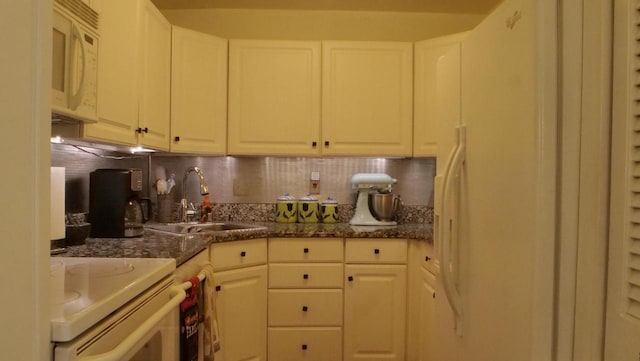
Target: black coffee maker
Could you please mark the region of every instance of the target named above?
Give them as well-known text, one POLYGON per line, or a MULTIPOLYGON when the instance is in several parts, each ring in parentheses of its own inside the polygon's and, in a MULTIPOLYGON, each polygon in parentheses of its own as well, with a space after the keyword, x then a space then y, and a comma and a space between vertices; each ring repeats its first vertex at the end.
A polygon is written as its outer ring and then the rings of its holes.
POLYGON ((136 237, 142 235, 144 230, 143 225, 147 220, 142 205, 143 201, 147 203, 147 214, 151 214, 151 203, 149 198, 141 198, 140 193, 142 189, 142 171, 138 169, 98 169, 90 173, 89 221, 91 225, 91 237, 104 238, 136 237))

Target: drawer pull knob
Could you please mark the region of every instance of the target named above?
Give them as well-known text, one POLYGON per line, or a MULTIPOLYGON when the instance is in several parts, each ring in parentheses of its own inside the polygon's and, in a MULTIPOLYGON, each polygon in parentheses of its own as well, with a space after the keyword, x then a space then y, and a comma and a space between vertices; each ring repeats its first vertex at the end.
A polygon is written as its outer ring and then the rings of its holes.
POLYGON ((245 251, 241 251, 240 255, 241 257, 245 257, 246 256, 246 252, 245 251))
POLYGON ((353 279, 353 276, 348 276, 348 281, 353 281, 354 277, 353 279))
POLYGON ((216 285, 215 288, 216 291, 220 291, 221 290, 221 286, 220 285, 216 285))
POLYGON ((308 307, 307 306, 303 306, 302 309, 303 312, 307 312, 308 311, 308 307))
POLYGON ((180 136, 175 136, 174 139, 175 142, 179 142, 180 140, 180 136))
POLYGON ((433 292, 432 296, 435 300, 436 296, 436 294, 437 293, 433 292))
POLYGON ((316 148, 317 144, 317 142, 315 141, 312 142, 312 147, 315 148, 316 148))
POLYGON ((376 248, 375 250, 374 248, 374 253, 377 254, 381 253, 380 252, 380 250, 376 248))
POLYGON ((329 141, 325 141, 324 143, 325 147, 327 147, 331 144, 330 143, 329 141))
POLYGON ((305 344, 302 345, 302 350, 307 350, 308 346, 305 344))
POLYGON ((307 274, 303 274, 303 279, 309 279, 309 275, 307 274))
POLYGON ((309 249, 308 248, 304 248, 303 251, 305 253, 309 253, 309 249))
POLYGON ((428 262, 432 259, 428 256, 425 256, 425 261, 428 262))

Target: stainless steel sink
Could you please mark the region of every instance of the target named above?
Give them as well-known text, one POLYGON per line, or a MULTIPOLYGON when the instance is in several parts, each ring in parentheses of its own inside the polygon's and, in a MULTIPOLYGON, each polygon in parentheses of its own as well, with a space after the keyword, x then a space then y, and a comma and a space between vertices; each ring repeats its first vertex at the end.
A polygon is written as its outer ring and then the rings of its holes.
POLYGON ((255 230, 264 229, 264 227, 253 225, 236 223, 216 222, 196 223, 198 222, 189 222, 187 223, 149 223, 145 224, 145 227, 156 230, 173 233, 180 234, 206 233, 213 232, 237 231, 240 230, 255 230))

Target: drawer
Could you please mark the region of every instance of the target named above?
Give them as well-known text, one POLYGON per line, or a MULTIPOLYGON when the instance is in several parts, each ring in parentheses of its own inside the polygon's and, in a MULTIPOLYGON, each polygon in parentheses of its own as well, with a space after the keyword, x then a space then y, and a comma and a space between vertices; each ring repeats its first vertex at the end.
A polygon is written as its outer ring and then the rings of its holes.
POLYGON ((342 329, 339 327, 281 327, 271 328, 268 329, 268 359, 279 361, 338 361, 342 360, 342 329))
POLYGON ((343 288, 344 270, 343 263, 269 263, 269 288, 343 288))
POLYGON ((236 241, 230 242, 216 243, 211 246, 211 251, 210 258, 215 270, 221 270, 265 264, 267 260, 267 243, 266 239, 252 239, 254 240, 236 241))
POLYGON ((269 326, 341 326, 343 317, 343 295, 342 290, 274 290, 272 289, 268 291, 268 320, 269 326))
POLYGON ((271 238, 269 241, 269 262, 290 262, 294 263, 298 262, 343 262, 344 257, 343 242, 343 238, 271 238))
POLYGON ((345 263, 376 263, 399 264, 407 264, 407 240, 403 239, 359 239, 355 238, 346 240, 345 249, 345 263))

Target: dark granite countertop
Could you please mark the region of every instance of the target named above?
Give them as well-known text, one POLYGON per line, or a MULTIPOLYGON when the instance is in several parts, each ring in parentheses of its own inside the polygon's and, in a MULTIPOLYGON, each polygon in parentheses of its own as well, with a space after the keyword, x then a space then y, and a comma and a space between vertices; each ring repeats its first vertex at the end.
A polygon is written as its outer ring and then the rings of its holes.
POLYGON ((161 258, 175 258, 178 266, 206 248, 212 243, 261 238, 276 237, 303 237, 374 238, 397 238, 414 239, 429 242, 433 242, 433 229, 431 224, 403 224, 396 226, 352 226, 346 223, 328 224, 282 224, 270 222, 271 223, 251 223, 262 227, 260 229, 181 235, 146 229, 143 237, 129 238, 87 238, 85 244, 67 247, 67 251, 60 255, 70 257, 118 257, 161 258))

